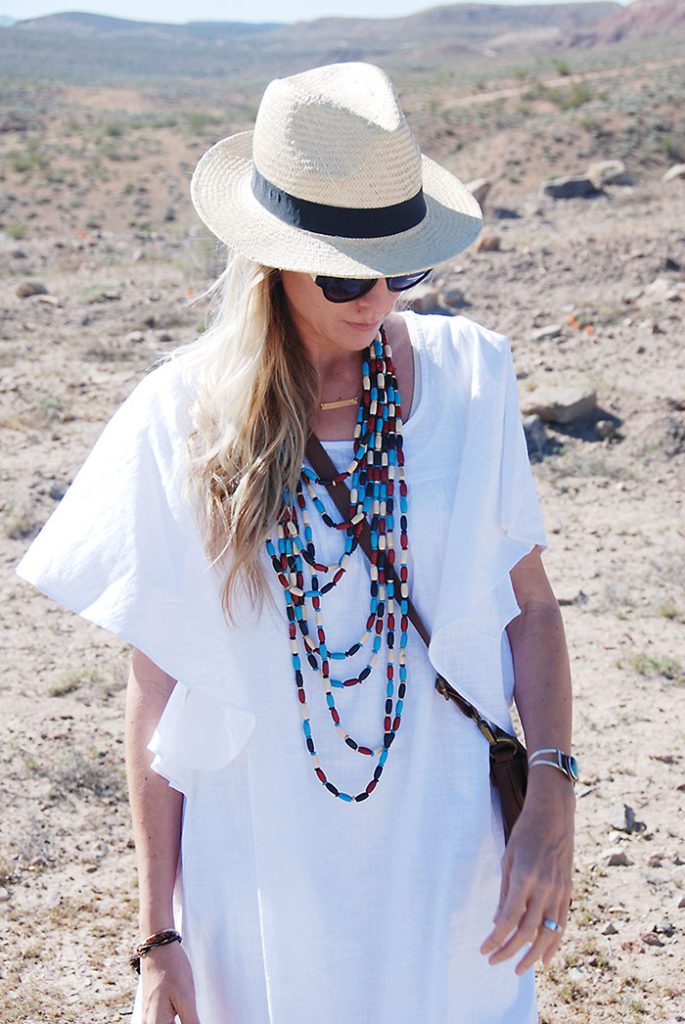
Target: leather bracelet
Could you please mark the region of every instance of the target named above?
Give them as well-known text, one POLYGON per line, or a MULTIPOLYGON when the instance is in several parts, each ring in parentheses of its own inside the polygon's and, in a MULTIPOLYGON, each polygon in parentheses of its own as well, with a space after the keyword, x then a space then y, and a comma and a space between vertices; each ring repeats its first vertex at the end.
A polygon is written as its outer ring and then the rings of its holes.
POLYGON ((140 974, 141 967, 140 962, 142 957, 148 954, 152 949, 176 942, 181 943, 182 939, 181 934, 174 929, 165 929, 147 938, 137 946, 129 959, 129 964, 137 974, 140 974))

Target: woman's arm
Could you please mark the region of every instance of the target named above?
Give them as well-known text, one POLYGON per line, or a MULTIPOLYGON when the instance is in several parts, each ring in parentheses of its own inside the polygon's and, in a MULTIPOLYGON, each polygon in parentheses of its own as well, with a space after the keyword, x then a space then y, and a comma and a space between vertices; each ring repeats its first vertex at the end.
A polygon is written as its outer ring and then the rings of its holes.
MULTIPOLYGON (((480 949, 494 964, 514 955, 527 943, 533 944, 515 968, 520 974, 539 959, 547 964, 559 947, 562 934, 541 926, 544 918, 550 918, 562 926, 566 925, 571 892, 575 799, 571 782, 555 767, 540 765, 530 769, 525 806, 513 830, 503 860, 502 890, 494 928, 480 949)), ((521 612, 507 627, 515 669, 515 701, 520 714, 529 753, 547 746, 570 752, 572 726, 570 669, 561 614, 543 567, 538 547, 513 567, 511 579, 521 612)))
MULTIPOLYGON (((151 768, 152 756, 147 747, 175 684, 174 680, 138 650, 134 650, 127 688, 125 749, 130 802, 138 868, 140 941, 155 933, 173 927, 173 892, 179 860, 183 796, 151 768)), ((183 1024, 198 1024, 190 965, 181 947, 175 943, 154 949, 141 959, 141 974, 143 982, 143 1024, 171 1024, 178 1014, 183 1024)))

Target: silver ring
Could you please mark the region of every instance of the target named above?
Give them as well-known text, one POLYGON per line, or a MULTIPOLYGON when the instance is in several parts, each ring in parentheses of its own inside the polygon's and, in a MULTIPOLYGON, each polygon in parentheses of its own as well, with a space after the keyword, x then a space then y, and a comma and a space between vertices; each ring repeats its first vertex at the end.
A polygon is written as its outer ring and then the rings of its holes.
POLYGON ((542 923, 544 927, 554 932, 562 931, 562 926, 551 918, 545 917, 542 923))

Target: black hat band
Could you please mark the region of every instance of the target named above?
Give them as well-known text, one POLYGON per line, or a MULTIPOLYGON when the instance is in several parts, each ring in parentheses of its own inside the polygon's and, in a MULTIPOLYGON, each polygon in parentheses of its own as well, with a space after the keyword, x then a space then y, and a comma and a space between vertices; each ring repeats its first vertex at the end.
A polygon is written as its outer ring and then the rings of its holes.
POLYGON ((254 167, 252 182, 252 191, 256 199, 266 210, 285 223, 313 233, 353 239, 366 239, 396 235, 417 226, 425 217, 427 208, 422 188, 408 200, 385 207, 369 208, 339 207, 316 203, 293 196, 272 183, 254 167))

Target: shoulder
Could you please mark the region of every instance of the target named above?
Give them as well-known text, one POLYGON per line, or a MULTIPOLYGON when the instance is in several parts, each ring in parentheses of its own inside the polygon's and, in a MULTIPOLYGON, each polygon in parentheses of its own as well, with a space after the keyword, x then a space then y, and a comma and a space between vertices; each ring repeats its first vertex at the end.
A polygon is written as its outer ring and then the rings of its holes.
POLYGON ((108 425, 110 429, 114 426, 128 433, 173 433, 187 429, 192 399, 192 389, 187 361, 183 356, 177 357, 173 356, 152 368, 137 382, 129 395, 113 416, 108 425))
POLYGON ((413 345, 428 361, 444 372, 457 371, 472 374, 480 369, 496 376, 506 373, 511 360, 509 343, 506 336, 461 315, 418 314, 411 311, 405 311, 401 315, 405 322, 413 345))

